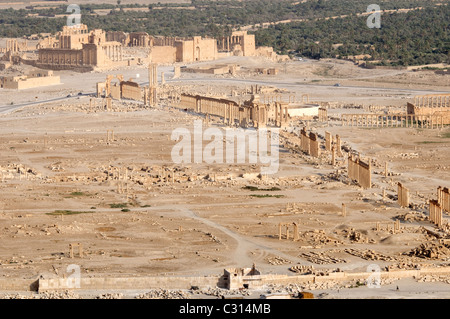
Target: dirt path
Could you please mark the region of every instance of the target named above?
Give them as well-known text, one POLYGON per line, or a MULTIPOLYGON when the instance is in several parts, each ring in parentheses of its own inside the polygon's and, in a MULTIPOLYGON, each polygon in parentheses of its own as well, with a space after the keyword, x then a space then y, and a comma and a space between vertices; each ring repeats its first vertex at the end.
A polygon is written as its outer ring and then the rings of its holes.
POLYGON ((259 250, 265 252, 260 254, 260 256, 256 256, 257 260, 270 254, 271 254, 285 258, 292 261, 296 263, 310 264, 303 259, 295 258, 280 251, 254 242, 245 238, 238 234, 225 227, 210 220, 199 216, 193 211, 186 209, 184 209, 179 211, 187 217, 193 218, 201 222, 222 232, 237 242, 236 248, 233 254, 233 262, 236 266, 240 267, 244 266, 249 267, 255 262, 255 258, 250 258, 248 254, 252 251, 259 250))

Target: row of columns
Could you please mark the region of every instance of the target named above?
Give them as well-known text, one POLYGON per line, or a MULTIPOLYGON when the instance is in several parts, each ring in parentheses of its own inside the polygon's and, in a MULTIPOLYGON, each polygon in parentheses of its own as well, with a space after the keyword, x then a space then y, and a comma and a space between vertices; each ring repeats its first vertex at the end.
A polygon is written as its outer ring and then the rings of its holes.
POLYGON ((74 247, 78 247, 79 253, 79 257, 82 258, 83 258, 84 255, 83 250, 83 245, 81 243, 77 243, 75 244, 69 244, 69 256, 70 258, 74 258, 74 247))
POLYGON ((285 239, 289 240, 290 237, 289 228, 290 225, 293 225, 293 240, 295 241, 299 240, 299 231, 298 224, 294 222, 292 224, 288 223, 279 223, 278 227, 279 239, 280 240, 282 240, 282 228, 284 225, 285 229, 285 239))
POLYGON ((123 49, 121 45, 106 45, 104 48, 106 54, 110 60, 115 61, 122 61, 123 59, 123 49))
MULTIPOLYGON (((10 51, 11 52, 18 52, 20 51, 20 47, 18 41, 15 39, 7 39, 6 42, 6 52, 10 51)), ((25 47, 27 47, 27 40, 25 40, 25 47)))
POLYGON ((442 209, 440 205, 437 200, 430 200, 429 203, 429 215, 430 221, 434 223, 438 227, 440 228, 442 225, 442 209))
POLYGON ((318 113, 318 118, 319 122, 327 122, 328 120, 328 116, 327 109, 325 108, 319 108, 318 113))
POLYGON ((440 95, 431 95, 415 96, 414 101, 414 105, 417 107, 450 107, 450 94, 444 94, 440 95))
POLYGON ((438 202, 441 206, 444 211, 449 212, 450 212, 450 193, 448 188, 442 188, 440 185, 438 188, 438 198, 437 200, 438 202))
POLYGON ((342 114, 341 118, 343 126, 375 127, 398 127, 435 128, 444 127, 444 116, 438 115, 393 115, 371 114, 342 114))
MULTIPOLYGON (((222 99, 217 99, 209 97, 194 96, 186 94, 181 94, 179 107, 191 110, 198 113, 214 116, 222 117, 225 125, 234 125, 237 120, 241 127, 247 127, 249 122, 253 122, 253 125, 258 128, 266 126, 268 121, 268 112, 265 105, 255 104, 251 106, 240 106, 234 101, 222 99)), ((285 110, 278 108, 276 112, 276 120, 278 124, 283 118, 286 119, 287 115, 287 109, 285 110)))
MULTIPOLYGON (((264 103, 267 104, 277 102, 283 102, 283 97, 281 94, 278 94, 274 95, 263 95, 262 100, 263 98, 264 103)), ((305 104, 308 103, 309 103, 309 94, 302 94, 301 97, 301 103, 305 104)), ((292 95, 292 94, 288 96, 288 102, 291 103, 296 103, 296 99, 295 95, 292 95)), ((256 94, 258 93, 253 93, 253 85, 252 88, 252 93, 250 94, 256 94)))
POLYGON ((289 121, 288 106, 284 105, 283 105, 280 103, 276 103, 274 104, 275 108, 275 126, 280 127, 284 124, 288 123, 289 121))

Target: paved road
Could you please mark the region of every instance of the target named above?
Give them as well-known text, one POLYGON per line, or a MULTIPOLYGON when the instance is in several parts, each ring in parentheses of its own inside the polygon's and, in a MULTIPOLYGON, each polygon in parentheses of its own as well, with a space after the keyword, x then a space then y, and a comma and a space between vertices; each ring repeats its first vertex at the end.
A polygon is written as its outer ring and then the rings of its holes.
POLYGON ((51 102, 64 100, 71 99, 84 96, 87 96, 93 93, 85 93, 85 94, 74 96, 69 97, 67 96, 56 98, 31 102, 21 103, 22 104, 6 105, 0 106, 0 113, 5 113, 18 109, 22 107, 34 105, 51 102))

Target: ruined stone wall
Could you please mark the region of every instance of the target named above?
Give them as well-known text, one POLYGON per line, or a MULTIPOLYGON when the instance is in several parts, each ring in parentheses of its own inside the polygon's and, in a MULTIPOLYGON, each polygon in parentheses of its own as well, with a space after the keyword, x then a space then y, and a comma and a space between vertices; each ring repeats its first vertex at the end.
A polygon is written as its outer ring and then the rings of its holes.
POLYGON ((56 69, 59 66, 63 67, 68 66, 78 66, 84 64, 83 59, 83 54, 82 50, 75 50, 53 49, 41 49, 39 51, 38 64, 45 66, 49 68, 54 65, 56 69))
POLYGON ((360 186, 366 189, 371 188, 371 167, 370 160, 366 163, 357 158, 356 159, 353 155, 349 154, 348 161, 348 176, 351 180, 355 180, 360 186))
POLYGON ((409 207, 409 190, 405 187, 399 182, 398 185, 398 204, 402 207, 409 207))
POLYGON ((314 157, 319 157, 320 155, 320 142, 319 142, 317 134, 311 132, 309 135, 309 141, 310 139, 309 145, 310 143, 310 155, 314 157))
POLYGON ((217 44, 215 39, 203 39, 200 37, 194 37, 193 43, 194 41, 193 53, 194 61, 202 61, 213 60, 217 59, 217 44))
POLYGON ((124 32, 120 31, 107 31, 106 34, 106 41, 115 41, 120 43, 125 46, 128 46, 130 39, 129 40, 129 35, 124 32))
POLYGON ((310 140, 304 127, 301 132, 301 149, 304 153, 309 154, 310 154, 310 140))
POLYGON ((175 41, 178 39, 174 37, 155 37, 153 40, 153 45, 156 46, 175 46, 175 41))
POLYGON ((122 98, 126 99, 130 99, 140 101, 144 100, 143 99, 143 97, 141 88, 138 83, 130 82, 122 82, 121 84, 122 98))
POLYGON ((1 278, 0 281, 0 290, 3 291, 32 291, 37 289, 38 285, 38 284, 37 280, 22 279, 16 278, 13 279, 9 278, 1 278))
MULTIPOLYGON (((84 290, 89 290, 102 289, 106 290, 125 289, 156 289, 160 288, 169 289, 189 289, 193 286, 197 286, 200 288, 208 288, 223 287, 224 283, 219 276, 198 277, 166 277, 159 276, 155 277, 121 278, 80 278, 80 287, 84 290)), ((58 278, 54 279, 39 279, 39 292, 54 290, 59 290, 74 289, 74 283, 69 279, 58 278)))
POLYGON ((255 35, 253 34, 245 34, 242 38, 242 45, 243 55, 246 56, 254 56, 255 54, 256 49, 255 44, 255 35))
POLYGON ((113 99, 121 99, 122 95, 121 94, 121 86, 116 84, 112 85, 111 84, 110 90, 110 94, 113 99))
POLYGON ((180 40, 182 41, 177 41, 175 42, 176 52, 176 61, 179 62, 194 62, 193 51, 194 46, 193 45, 193 41, 186 41, 180 40))
POLYGON ((362 187, 366 189, 371 188, 371 167, 370 162, 366 163, 361 161, 359 161, 359 179, 358 181, 361 186, 362 187))
POLYGON ((151 60, 153 63, 164 64, 170 64, 175 63, 177 60, 177 48, 172 46, 154 46, 152 47, 151 56, 151 60))
MULTIPOLYGON (((189 289, 193 286, 197 286, 201 289, 208 288, 226 288, 226 283, 221 276, 189 277, 165 277, 159 276, 157 277, 110 278, 80 278, 80 289, 87 290, 110 290, 133 289, 189 289)), ((353 273, 343 272, 334 272, 323 275, 286 275, 274 274, 247 276, 240 278, 241 285, 248 284, 250 288, 260 288, 270 284, 279 285, 285 285, 311 283, 315 283, 357 281, 364 282, 373 276, 374 272, 357 272, 353 273)), ((431 268, 427 268, 411 270, 398 270, 382 271, 377 273, 381 279, 419 278, 428 275, 446 275, 450 274, 450 267, 439 267, 431 268)), ((73 280, 58 278, 52 279, 40 279, 36 285, 40 292, 60 290, 75 290, 73 280)), ((0 288, 5 286, 6 290, 30 290, 33 282, 30 280, 2 279, 0 282, 0 288)))
POLYGON ((87 67, 103 66, 109 63, 110 61, 106 56, 101 48, 94 44, 84 44, 82 50, 60 49, 39 49, 39 57, 36 65, 41 68, 55 70, 67 70, 87 67))
POLYGON ((197 98, 194 96, 183 94, 182 94, 180 98, 180 102, 177 106, 180 108, 186 109, 190 111, 195 111, 197 108, 197 98))
POLYGON ((59 48, 62 49, 66 49, 77 50, 82 49, 82 45, 89 42, 89 35, 87 34, 71 34, 67 35, 60 35, 59 40, 59 48))
POLYGON ((200 37, 195 37, 191 40, 178 40, 174 42, 176 49, 176 62, 189 62, 200 61, 213 60, 217 59, 217 45, 215 39, 203 39, 200 37))
POLYGON ((60 76, 51 76, 31 78, 24 76, 21 80, 8 79, 4 79, 2 87, 6 89, 15 89, 19 90, 40 87, 60 84, 60 76))

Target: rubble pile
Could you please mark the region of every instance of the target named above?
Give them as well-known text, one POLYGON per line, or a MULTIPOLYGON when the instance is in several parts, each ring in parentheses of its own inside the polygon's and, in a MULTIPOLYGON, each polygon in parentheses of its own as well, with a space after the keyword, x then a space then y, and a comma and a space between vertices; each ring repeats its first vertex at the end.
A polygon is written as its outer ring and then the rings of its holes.
POLYGON ((282 293, 297 294, 297 293, 309 290, 320 290, 346 288, 350 288, 354 287, 358 285, 358 281, 355 280, 347 282, 344 282, 328 280, 323 282, 313 283, 304 283, 284 285, 271 284, 267 285, 267 293, 282 293))
POLYGON ((300 232, 299 237, 305 240, 311 245, 315 247, 319 247, 322 245, 326 244, 330 245, 343 244, 340 240, 327 236, 324 230, 313 230, 315 231, 310 231, 300 232))
POLYGON ((428 220, 428 216, 425 215, 425 214, 417 212, 407 212, 409 213, 401 214, 396 216, 395 219, 398 219, 402 221, 410 222, 420 221, 424 221, 428 220))
POLYGON ((95 299, 121 299, 123 298, 123 294, 121 293, 104 293, 106 294, 102 294, 95 297, 95 299))
POLYGON ((35 299, 80 299, 80 297, 79 295, 67 290, 65 291, 57 292, 59 291, 45 292, 41 293, 35 296, 35 299))
POLYGON ((386 267, 387 272, 388 271, 395 270, 415 270, 423 268, 423 265, 409 262, 402 262, 404 263, 399 263, 390 265, 386 267))
POLYGON ((291 267, 290 266, 289 270, 298 274, 313 274, 314 270, 314 267, 312 266, 300 265, 296 265, 291 267))
POLYGON ((267 262, 272 265, 280 265, 292 263, 292 262, 288 260, 278 256, 274 256, 276 257, 269 257, 267 258, 267 262))
POLYGON ((353 229, 355 228, 350 228, 348 229, 344 229, 340 231, 340 235, 344 237, 344 238, 348 238, 352 243, 372 243, 376 242, 372 239, 369 239, 363 232, 353 229))
POLYGON ((318 264, 327 264, 342 263, 346 263, 346 260, 341 259, 332 257, 329 256, 324 253, 319 252, 319 253, 313 252, 311 252, 307 253, 303 253, 298 256, 311 262, 318 264))
POLYGON ((388 261, 392 261, 397 260, 393 257, 392 257, 381 254, 369 249, 367 250, 358 250, 350 248, 343 250, 347 253, 354 256, 359 257, 366 260, 375 260, 388 261))
POLYGON ((206 288, 208 289, 190 290, 190 292, 194 295, 199 295, 214 296, 220 298, 224 296, 236 295, 245 296, 249 296, 251 292, 247 289, 231 289, 231 290, 219 288, 206 288))
POLYGON ((427 242, 420 245, 420 246, 413 249, 410 252, 405 254, 412 257, 417 257, 427 259, 436 259, 434 260, 443 259, 448 259, 450 256, 450 250, 447 245, 441 244, 434 242, 427 242))
POLYGON ((441 282, 445 283, 450 284, 450 278, 449 276, 441 275, 427 275, 416 278, 418 283, 419 282, 441 282))
POLYGON ((185 292, 178 290, 177 290, 155 289, 157 290, 152 290, 146 293, 140 295, 135 298, 137 299, 188 299, 188 295, 185 292))

